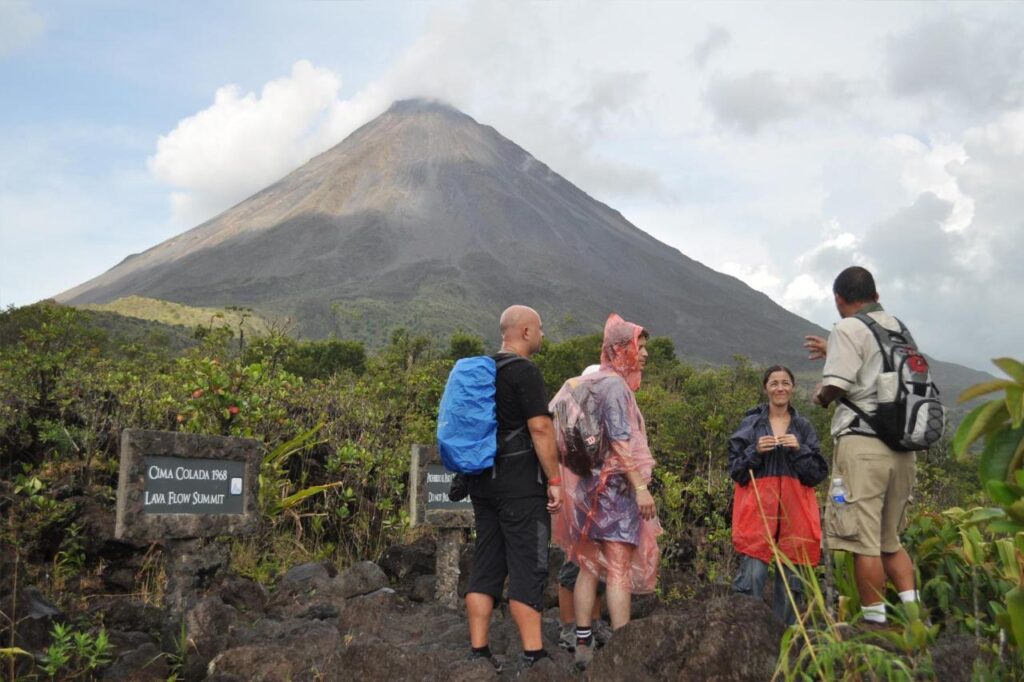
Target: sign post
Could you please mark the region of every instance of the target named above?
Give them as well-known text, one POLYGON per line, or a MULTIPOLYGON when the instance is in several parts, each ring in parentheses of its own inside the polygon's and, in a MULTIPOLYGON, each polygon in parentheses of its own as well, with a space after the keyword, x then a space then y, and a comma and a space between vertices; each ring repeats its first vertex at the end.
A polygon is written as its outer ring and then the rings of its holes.
POLYGON ((437 527, 438 531, 435 559, 435 597, 441 604, 450 608, 458 608, 459 558, 460 550, 465 541, 466 529, 473 527, 474 523, 472 504, 468 497, 457 502, 450 500, 448 493, 453 475, 443 468, 435 446, 412 445, 409 490, 411 526, 425 525, 437 527))
POLYGON ((216 547, 204 547, 201 538, 223 535, 247 535, 259 528, 258 481, 262 445, 256 440, 169 432, 126 429, 122 432, 115 530, 115 538, 133 544, 159 543, 166 548, 168 556, 166 602, 174 609, 182 609, 192 598, 197 579, 197 566, 203 566, 202 571, 215 570, 226 560, 216 547))

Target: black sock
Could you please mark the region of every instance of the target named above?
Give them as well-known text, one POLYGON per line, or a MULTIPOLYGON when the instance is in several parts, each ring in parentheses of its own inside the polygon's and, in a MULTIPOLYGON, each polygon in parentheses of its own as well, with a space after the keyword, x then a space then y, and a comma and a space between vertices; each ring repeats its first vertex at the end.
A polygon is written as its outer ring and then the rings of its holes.
POLYGON ((548 656, 548 654, 545 649, 541 648, 541 649, 530 651, 525 651, 524 649, 523 656, 531 660, 531 662, 535 662, 548 656))
POLYGON ((472 647, 472 652, 481 656, 484 657, 490 658, 492 655, 488 645, 484 645, 483 647, 472 647))

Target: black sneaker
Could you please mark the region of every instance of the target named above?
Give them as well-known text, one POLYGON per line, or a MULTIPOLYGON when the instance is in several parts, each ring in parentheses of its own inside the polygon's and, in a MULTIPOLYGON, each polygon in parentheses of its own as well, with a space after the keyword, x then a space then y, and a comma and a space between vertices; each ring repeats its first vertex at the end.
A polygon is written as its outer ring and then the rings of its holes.
POLYGON ((504 668, 501 662, 492 654, 488 654, 471 650, 471 651, 467 658, 469 660, 484 660, 490 663, 498 674, 502 673, 504 668))

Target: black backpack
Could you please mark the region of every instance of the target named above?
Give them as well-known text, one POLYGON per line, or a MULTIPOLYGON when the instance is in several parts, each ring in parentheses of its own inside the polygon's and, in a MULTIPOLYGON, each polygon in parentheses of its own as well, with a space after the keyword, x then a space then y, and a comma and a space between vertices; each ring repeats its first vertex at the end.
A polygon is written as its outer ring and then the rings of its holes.
POLYGON ((595 389, 602 379, 583 381, 578 377, 567 380, 553 399, 550 406, 555 427, 557 445, 562 464, 578 476, 591 477, 593 470, 602 466, 606 453, 606 444, 600 421, 601 401, 595 389))

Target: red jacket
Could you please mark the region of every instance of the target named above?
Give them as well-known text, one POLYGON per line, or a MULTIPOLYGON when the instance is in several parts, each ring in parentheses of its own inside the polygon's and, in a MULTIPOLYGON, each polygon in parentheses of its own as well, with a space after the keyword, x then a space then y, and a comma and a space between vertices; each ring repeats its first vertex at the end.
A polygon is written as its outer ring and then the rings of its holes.
POLYGON ((780 447, 763 455, 756 452, 756 443, 760 437, 772 434, 768 416, 768 405, 762 405, 748 411, 740 426, 729 440, 729 470, 735 484, 732 524, 733 545, 738 552, 771 564, 772 556, 769 538, 773 537, 782 552, 795 564, 814 565, 820 561, 822 531, 814 487, 827 477, 828 467, 820 452, 819 438, 811 424, 790 407, 791 421, 788 433, 795 435, 800 445, 799 450, 780 447), (749 477, 752 469, 755 481, 749 477))

